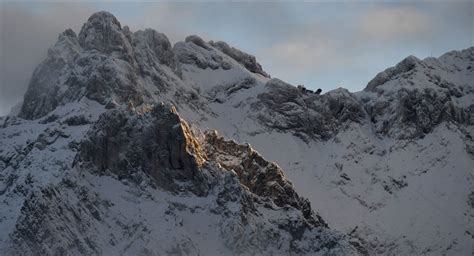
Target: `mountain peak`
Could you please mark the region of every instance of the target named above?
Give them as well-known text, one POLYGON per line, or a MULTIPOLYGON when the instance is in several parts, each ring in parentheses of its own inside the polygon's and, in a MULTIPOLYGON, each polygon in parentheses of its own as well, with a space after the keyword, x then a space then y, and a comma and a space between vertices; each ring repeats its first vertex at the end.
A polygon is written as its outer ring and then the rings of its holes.
POLYGON ((396 76, 402 73, 408 72, 409 71, 413 69, 417 64, 421 62, 421 60, 416 57, 412 55, 411 55, 400 61, 396 66, 389 68, 388 68, 381 72, 376 75, 376 77, 371 80, 367 85, 365 89, 365 90, 370 91, 374 90, 377 86, 381 85, 388 81, 393 79, 396 76))
POLYGON ((96 24, 106 24, 111 23, 116 25, 121 28, 121 25, 117 18, 111 13, 106 11, 100 11, 92 14, 88 19, 88 23, 96 24))
POLYGON ((202 38, 197 35, 190 35, 185 38, 185 41, 186 43, 191 42, 198 46, 199 46, 207 50, 209 50, 210 49, 209 44, 205 42, 202 38))
POLYGON ((77 38, 77 36, 75 32, 71 29, 66 29, 65 31, 60 34, 58 39, 59 41, 61 37, 77 38))
POLYGON ((79 34, 79 42, 82 47, 87 50, 96 50, 108 54, 115 52, 131 52, 131 48, 130 43, 123 30, 120 23, 115 16, 108 12, 102 11, 92 14, 87 22, 83 25, 79 34))

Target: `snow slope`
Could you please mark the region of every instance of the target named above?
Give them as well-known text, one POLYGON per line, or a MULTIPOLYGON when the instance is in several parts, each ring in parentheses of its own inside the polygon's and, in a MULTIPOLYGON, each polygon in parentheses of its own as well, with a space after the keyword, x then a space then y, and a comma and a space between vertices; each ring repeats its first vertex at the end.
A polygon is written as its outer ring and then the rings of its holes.
POLYGON ((268 159, 280 165, 302 195, 307 196, 330 226, 362 238, 375 254, 419 254, 434 255, 443 254, 470 255, 474 250, 474 231, 472 202, 474 187, 473 129, 474 115, 473 85, 474 47, 459 52, 455 51, 446 54, 438 59, 430 58, 422 61, 411 56, 398 65, 379 74, 363 91, 341 98, 346 92, 339 89, 320 96, 302 94, 292 89, 276 90, 267 85, 259 90, 269 93, 272 99, 285 97, 273 106, 258 107, 262 101, 255 89, 248 89, 250 96, 242 92, 222 104, 214 103, 210 107, 218 113, 218 117, 203 121, 194 120, 198 126, 218 130, 225 135, 242 142, 248 142, 268 159), (263 122, 260 115, 261 111, 266 117, 263 122), (319 108, 319 103, 330 108, 319 108), (330 112, 336 108, 336 116, 330 112))

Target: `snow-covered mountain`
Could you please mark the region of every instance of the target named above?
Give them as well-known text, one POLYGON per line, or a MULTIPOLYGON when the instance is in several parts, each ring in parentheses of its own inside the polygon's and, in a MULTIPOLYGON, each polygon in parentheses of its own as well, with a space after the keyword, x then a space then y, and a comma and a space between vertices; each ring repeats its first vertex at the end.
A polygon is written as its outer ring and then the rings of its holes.
POLYGON ((64 31, 33 74, 19 114, 0 118, 0 254, 195 255, 243 254, 308 255, 386 254, 467 255, 473 252, 474 234, 474 48, 447 53, 439 58, 418 59, 412 56, 378 74, 362 92, 353 93, 341 88, 320 95, 288 84, 267 74, 254 57, 222 42, 207 42, 194 35, 172 46, 166 36, 151 29, 133 32, 108 12, 99 12, 92 15, 77 35, 71 30, 64 31))

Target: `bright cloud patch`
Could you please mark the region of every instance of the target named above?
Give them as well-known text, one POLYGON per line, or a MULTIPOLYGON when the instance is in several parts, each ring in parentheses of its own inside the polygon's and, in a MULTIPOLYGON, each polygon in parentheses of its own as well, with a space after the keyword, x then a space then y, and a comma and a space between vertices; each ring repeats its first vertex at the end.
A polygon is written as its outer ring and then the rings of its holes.
POLYGON ((413 37, 418 38, 429 33, 430 29, 429 25, 430 21, 429 17, 425 15, 417 10, 409 8, 375 8, 362 15, 358 22, 358 31, 361 36, 382 40, 389 40, 398 39, 401 37, 413 37))

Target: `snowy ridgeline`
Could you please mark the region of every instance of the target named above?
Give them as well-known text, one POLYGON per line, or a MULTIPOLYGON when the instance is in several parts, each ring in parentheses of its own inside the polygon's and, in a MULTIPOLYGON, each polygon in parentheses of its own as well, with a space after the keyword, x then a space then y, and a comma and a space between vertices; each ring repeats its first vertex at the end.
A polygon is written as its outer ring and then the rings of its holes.
POLYGON ((101 12, 91 16, 77 36, 71 29, 62 33, 44 61, 35 71, 18 115, 0 118, 0 254, 50 254, 149 255, 282 254, 313 255, 317 254, 466 255, 472 253, 474 241, 474 95, 474 48, 450 52, 440 57, 421 60, 411 56, 377 75, 362 92, 353 93, 341 88, 320 95, 306 91, 269 76, 254 57, 222 42, 206 42, 195 35, 172 46, 165 35, 150 29, 132 32, 109 13, 101 12))

